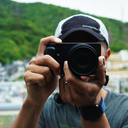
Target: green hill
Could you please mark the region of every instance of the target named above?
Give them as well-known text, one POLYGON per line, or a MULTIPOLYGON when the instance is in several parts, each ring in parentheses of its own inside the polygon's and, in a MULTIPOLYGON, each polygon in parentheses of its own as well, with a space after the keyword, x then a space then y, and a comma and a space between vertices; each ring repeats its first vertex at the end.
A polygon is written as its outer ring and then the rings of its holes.
MULTIPOLYGON (((74 14, 83 13, 78 10, 72 10, 67 8, 63 8, 58 6, 50 5, 39 3, 26 4, 14 2, 10 0, 0 0, 0 62, 3 64, 11 63, 14 60, 21 59, 25 59, 31 57, 35 55, 37 51, 40 39, 40 38, 45 37, 50 35, 54 35, 54 31, 56 27, 58 22, 62 19, 66 17, 74 14)), ((121 49, 128 49, 128 23, 124 23, 120 21, 115 20, 101 17, 99 17, 105 24, 106 25, 109 32, 110 38, 110 46, 112 49, 112 51, 116 52, 120 50, 121 49)))

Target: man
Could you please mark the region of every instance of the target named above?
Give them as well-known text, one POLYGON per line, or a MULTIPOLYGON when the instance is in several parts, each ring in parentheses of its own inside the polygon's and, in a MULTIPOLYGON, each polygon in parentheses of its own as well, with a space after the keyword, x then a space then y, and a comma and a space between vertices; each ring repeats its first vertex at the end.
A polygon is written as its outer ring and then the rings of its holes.
MULTIPOLYGON (((109 43, 108 34, 106 29, 104 25, 100 20, 90 16, 79 14, 67 18, 61 21, 58 25, 55 35, 41 39, 37 55, 36 55, 35 59, 31 60, 24 76, 24 79, 26 83, 27 89, 28 94, 18 115, 10 127, 11 128, 36 128, 38 125, 38 128, 100 128, 124 128, 128 127, 128 98, 127 96, 107 91, 102 88, 107 82, 107 78, 105 72, 106 68, 106 64, 111 52, 109 48, 108 49, 109 43), (69 65, 69 60, 65 60, 63 68, 63 76, 60 70, 60 65, 55 58, 45 53, 48 46, 47 45, 52 42, 53 43, 60 44, 63 42, 74 42, 78 43, 83 42, 88 45, 92 42, 96 44, 98 41, 101 45, 101 56, 98 57, 98 64, 94 73, 86 75, 79 75, 79 77, 72 71, 69 65), (59 91, 60 95, 54 96, 49 97, 57 87, 57 83, 59 83, 59 91), (61 74, 59 79, 60 72, 61 74)), ((90 55, 88 54, 89 57, 88 62, 91 58, 90 55)), ((72 64, 76 66, 76 63, 72 64)))

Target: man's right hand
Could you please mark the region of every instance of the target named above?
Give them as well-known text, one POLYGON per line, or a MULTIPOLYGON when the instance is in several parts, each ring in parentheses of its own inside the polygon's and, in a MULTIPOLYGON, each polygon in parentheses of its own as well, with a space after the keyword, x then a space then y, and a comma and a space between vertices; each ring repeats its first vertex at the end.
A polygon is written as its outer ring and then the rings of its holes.
POLYGON ((51 42, 57 43, 61 43, 62 41, 60 39, 53 36, 49 36, 51 37, 48 37, 41 39, 37 55, 36 56, 34 60, 33 58, 30 62, 26 72, 24 75, 24 79, 26 83, 27 89, 28 95, 27 93, 26 101, 34 105, 43 105, 52 92, 54 91, 57 86, 58 80, 58 76, 60 72, 60 66, 58 62, 50 56, 44 54, 45 52, 46 46, 51 42))

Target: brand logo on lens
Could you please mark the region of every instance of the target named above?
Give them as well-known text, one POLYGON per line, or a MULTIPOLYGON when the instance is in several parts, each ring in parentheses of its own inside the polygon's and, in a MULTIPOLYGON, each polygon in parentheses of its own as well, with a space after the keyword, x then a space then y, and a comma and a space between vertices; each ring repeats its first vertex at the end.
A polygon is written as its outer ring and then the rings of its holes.
POLYGON ((45 54, 48 54, 54 58, 60 65, 61 70, 61 74, 63 74, 63 65, 65 60, 69 61, 68 62, 69 67, 73 74, 77 77, 81 76, 85 76, 95 74, 96 69, 98 64, 98 58, 101 54, 101 44, 98 42, 80 42, 82 43, 74 42, 64 42, 60 44, 52 43, 49 44, 46 49, 45 54))

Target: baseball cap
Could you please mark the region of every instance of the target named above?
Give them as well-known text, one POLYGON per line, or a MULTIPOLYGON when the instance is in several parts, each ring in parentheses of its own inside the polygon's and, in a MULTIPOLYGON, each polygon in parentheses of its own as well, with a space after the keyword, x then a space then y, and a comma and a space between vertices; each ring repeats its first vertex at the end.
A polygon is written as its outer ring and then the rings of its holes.
POLYGON ((100 41, 105 41, 109 47, 109 39, 107 30, 105 26, 102 21, 98 19, 88 15, 80 14, 76 14, 78 15, 74 15, 67 18, 59 22, 58 26, 57 27, 55 32, 55 36, 58 37, 63 40, 65 38, 69 35, 73 33, 78 31, 82 31, 90 34, 96 38, 100 41))

